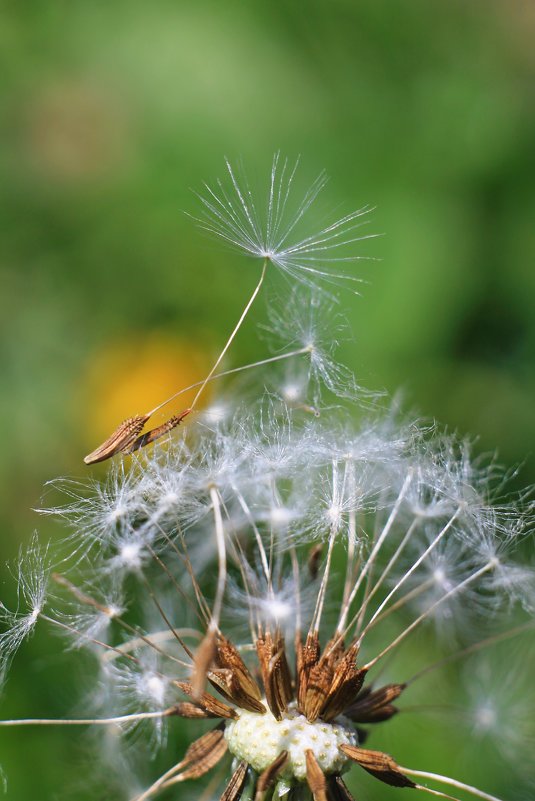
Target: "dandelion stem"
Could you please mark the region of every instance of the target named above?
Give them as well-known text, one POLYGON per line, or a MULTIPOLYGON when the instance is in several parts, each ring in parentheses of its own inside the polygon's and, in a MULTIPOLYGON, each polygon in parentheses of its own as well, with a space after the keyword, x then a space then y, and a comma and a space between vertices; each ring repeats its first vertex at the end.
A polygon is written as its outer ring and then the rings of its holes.
POLYGON ((0 720, 0 726, 4 727, 13 726, 38 725, 110 725, 134 722, 140 720, 155 719, 165 717, 172 714, 173 708, 166 709, 168 710, 130 714, 115 717, 105 718, 79 719, 24 719, 0 720))
POLYGON ((175 632, 183 638, 189 636, 198 639, 202 639, 202 635, 198 630, 180 628, 173 631, 166 629, 158 632, 152 633, 143 639, 137 637, 121 644, 111 651, 107 651, 102 654, 101 660, 104 662, 113 661, 118 658, 147 645, 147 640, 155 642, 167 641, 175 637, 175 632))
POLYGON ((295 547, 291 547, 290 554, 292 566, 292 570, 295 586, 296 615, 295 628, 296 636, 300 635, 301 629, 301 600, 300 577, 299 564, 295 547))
MULTIPOLYGON (((338 532, 338 521, 336 518, 331 525, 331 529, 325 566, 314 612, 310 627, 310 632, 318 632, 320 624, 327 586, 329 578, 332 556, 336 535, 338 532)), ((334 491, 333 500, 333 505, 335 517, 337 513, 337 508, 340 501, 338 494, 338 465, 336 461, 333 461, 332 470, 333 475, 332 479, 332 483, 334 491)))
POLYGON ((461 801, 456 797, 452 796, 441 791, 435 790, 422 785, 416 785, 415 789, 424 791, 429 794, 442 798, 447 799, 447 801, 461 801))
POLYGON ((218 629, 226 583, 227 568, 226 567, 226 553, 225 534, 221 512, 221 508, 219 494, 215 486, 210 487, 210 495, 213 507, 216 539, 218 554, 218 576, 216 594, 213 606, 209 628, 210 630, 214 631, 218 629))
POLYGON ((352 508, 349 513, 347 544, 347 560, 342 603, 342 614, 340 620, 340 628, 344 627, 349 609, 348 601, 351 591, 352 583, 354 579, 354 561, 356 538, 356 512, 352 508))
MULTIPOLYGON (((354 586, 345 608, 349 608, 353 602, 364 579, 368 574, 372 568, 376 557, 388 535, 394 523, 408 488, 413 476, 412 471, 409 471, 396 500, 387 521, 370 554, 364 565, 359 577, 354 586)), ((336 634, 338 635, 338 639, 342 639, 350 628, 355 624, 358 619, 359 613, 352 619, 348 625, 343 628, 341 622, 345 610, 342 610, 340 621, 338 624, 336 634)))
MULTIPOLYGON (((354 565, 356 542, 356 511, 352 508, 349 512, 347 539, 347 554, 346 571, 342 602, 342 612, 340 625, 343 629, 348 612, 348 601, 351 591, 352 584, 354 580, 354 565)), ((355 488, 355 468, 353 460, 347 460, 345 466, 346 474, 349 474, 349 490, 350 496, 354 494, 355 488)))
MULTIPOLYGON (((154 550, 150 548, 151 555, 155 561, 169 579, 171 583, 177 590, 179 594, 191 608, 200 622, 207 619, 208 616, 206 611, 199 602, 198 609, 189 596, 179 584, 174 576, 165 563, 154 550)), ((183 556, 163 528, 156 521, 156 525, 164 538, 178 554, 181 561, 186 560, 184 554, 183 556)))
MULTIPOLYGON (((128 643, 121 646, 113 646, 81 632, 74 627, 61 622, 41 613, 39 617, 43 620, 64 630, 77 635, 78 637, 83 638, 90 642, 103 648, 108 653, 113 652, 113 658, 123 657, 138 666, 142 666, 141 660, 128 652, 124 645, 128 645, 128 643)), ((153 673, 160 678, 167 680, 172 678, 158 670, 153 670, 153 673)), ((152 645, 146 636, 141 639, 147 645, 152 645)), ((183 662, 183 666, 190 668, 187 663, 183 662)))
POLYGON ((121 651, 120 647, 110 645, 93 637, 88 636, 74 627, 52 618, 47 615, 41 613, 40 618, 45 621, 81 638, 101 647, 107 651, 114 652, 118 656, 122 656, 138 665, 140 664, 140 660, 131 654, 121 651))
MULTIPOLYGON (((404 767, 400 769, 402 772, 414 777, 434 780, 467 792, 485 801, 503 801, 495 796, 484 792, 472 786, 446 776, 429 772, 409 769, 404 767)), ((419 789, 427 789, 419 786, 419 789)))
POLYGON ((439 599, 417 618, 397 637, 373 659, 364 667, 368 670, 372 668, 377 662, 399 644, 424 620, 440 605, 454 595, 460 592, 464 589, 471 583, 496 566, 496 559, 492 559, 488 563, 478 570, 439 599))
POLYGON ((395 565, 415 530, 418 521, 416 518, 411 524, 400 544, 371 590, 367 594, 361 606, 357 627, 357 634, 359 634, 361 629, 364 618, 370 602, 373 598, 395 565))
MULTIPOLYGON (((146 577, 142 573, 142 579, 149 595, 153 601, 162 619, 168 627, 169 631, 182 648, 189 658, 193 658, 192 652, 177 632, 175 628, 171 623, 146 577)), ((154 558, 156 558, 155 552, 148 546, 149 550, 154 558)))
MULTIPOLYGON (((159 646, 147 639, 147 637, 139 628, 128 623, 119 615, 115 614, 112 619, 125 630, 135 635, 146 642, 145 643, 162 656, 184 667, 190 667, 190 665, 182 660, 162 650, 159 646)), ((100 604, 92 598, 83 592, 65 577, 60 574, 55 573, 51 576, 56 582, 70 591, 80 602, 91 606, 108 615, 109 611, 108 608, 100 604)))
POLYGON ((377 609, 362 633, 359 638, 361 642, 367 632, 393 596, 404 584, 427 557, 432 550, 437 546, 451 527, 461 511, 459 507, 444 527, 441 530, 428 547, 412 565, 410 569, 406 572, 382 602, 377 609))
POLYGON ((134 801, 143 801, 156 793, 168 779, 174 775, 183 767, 184 761, 181 761, 175 765, 163 774, 146 790, 140 795, 135 797, 134 801))
POLYGON ((445 665, 483 649, 506 640, 533 629, 535 626, 535 622, 531 620, 527 623, 518 626, 514 628, 493 636, 484 639, 472 645, 448 655, 423 669, 404 682, 407 686, 414 683, 418 679, 423 677, 429 673, 445 665))
POLYGON ((203 379, 181 389, 152 409, 148 414, 151 416, 173 400, 191 390, 213 381, 241 372, 299 356, 311 352, 308 346, 290 352, 271 357, 214 374, 208 380, 203 379))
POLYGON ((421 584, 419 584, 400 598, 388 609, 371 621, 366 628, 366 633, 381 621, 385 619, 408 603, 424 593, 433 586, 434 580, 435 579, 431 578, 421 584))
POLYGON ((260 290, 264 280, 267 268, 268 260, 266 259, 263 264, 261 275, 259 280, 237 323, 220 354, 208 375, 202 383, 191 404, 190 409, 194 408, 206 385, 212 377, 225 355, 238 332, 254 301, 260 290))
POLYGON ((237 486, 232 486, 240 505, 242 509, 248 518, 256 540, 264 573, 264 574, 269 585, 271 579, 271 575, 268 563, 266 552, 254 517, 246 501, 237 486))
MULTIPOLYGON (((206 623, 209 619, 209 608, 200 589, 189 558, 185 541, 181 532, 179 530, 179 536, 183 545, 184 553, 180 551, 176 544, 166 531, 157 523, 157 526, 163 537, 184 565, 190 577, 198 605, 197 617, 201 620, 203 618, 206 623)), ((180 586, 170 570, 161 562, 163 570, 168 576, 173 584, 192 607, 195 611, 194 606, 191 600, 180 586)))
MULTIPOLYGON (((252 597, 251 582, 256 586, 256 577, 252 570, 242 546, 237 536, 234 542, 231 541, 232 550, 231 554, 240 572, 247 597, 252 597)), ((256 639, 253 610, 250 603, 248 609, 249 624, 251 635, 251 642, 255 643, 256 639)), ((230 517, 226 505, 222 504, 228 520, 230 517)), ((257 625, 259 625, 258 616, 257 617, 257 625)))
POLYGON ((337 531, 336 527, 333 525, 331 529, 326 562, 318 595, 316 606, 310 628, 311 632, 313 631, 317 633, 319 630, 322 613, 329 576, 333 550, 337 531))

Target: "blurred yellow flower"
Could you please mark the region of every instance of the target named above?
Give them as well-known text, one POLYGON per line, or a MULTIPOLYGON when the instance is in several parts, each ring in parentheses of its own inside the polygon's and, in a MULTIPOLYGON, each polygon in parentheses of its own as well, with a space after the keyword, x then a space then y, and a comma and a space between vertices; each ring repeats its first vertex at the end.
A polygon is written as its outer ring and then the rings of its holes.
MULTIPOLYGON (((86 377, 82 381, 82 398, 80 408, 88 444, 93 444, 125 418, 137 414, 146 412, 182 388, 202 380, 210 369, 209 355, 187 341, 176 339, 164 333, 159 333, 144 337, 134 337, 117 341, 95 353, 87 369, 86 377)), ((177 409, 186 408, 190 396, 186 394, 157 413, 150 424, 159 424, 177 409)))

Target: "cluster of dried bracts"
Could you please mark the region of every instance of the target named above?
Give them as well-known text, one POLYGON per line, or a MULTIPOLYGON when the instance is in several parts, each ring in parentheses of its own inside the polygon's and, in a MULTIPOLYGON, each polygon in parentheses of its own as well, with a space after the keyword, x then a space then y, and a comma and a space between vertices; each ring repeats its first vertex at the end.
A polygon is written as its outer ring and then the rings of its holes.
POLYGON ((398 711, 393 703, 403 691, 404 684, 389 684, 375 689, 364 685, 367 669, 357 667, 358 648, 355 643, 346 648, 338 638, 328 641, 322 654, 318 635, 310 632, 303 643, 298 635, 295 644, 296 657, 295 680, 289 665, 284 638, 281 633, 260 633, 256 642, 258 670, 255 675, 247 668, 237 648, 222 633, 215 637, 213 661, 207 672, 207 678, 214 690, 226 699, 227 704, 211 693, 197 690, 188 682, 177 682, 177 686, 190 697, 191 701, 177 704, 169 713, 188 718, 221 718, 223 722, 202 736, 189 747, 183 759, 141 798, 147 798, 156 791, 185 780, 200 777, 216 765, 229 749, 238 762, 221 797, 225 801, 236 801, 242 797, 262 801, 267 798, 301 798, 303 781, 316 801, 348 801, 352 797, 341 776, 352 761, 381 781, 392 786, 418 788, 389 755, 362 747, 367 735, 364 726, 389 720, 398 711), (265 764, 270 749, 280 750, 269 764, 265 764), (239 727, 247 731, 247 739, 240 740, 239 727), (240 751, 252 754, 252 765, 240 751), (266 734, 269 745, 264 750, 266 734), (338 753, 326 753, 334 748, 338 753), (265 716, 267 725, 260 719, 265 716))

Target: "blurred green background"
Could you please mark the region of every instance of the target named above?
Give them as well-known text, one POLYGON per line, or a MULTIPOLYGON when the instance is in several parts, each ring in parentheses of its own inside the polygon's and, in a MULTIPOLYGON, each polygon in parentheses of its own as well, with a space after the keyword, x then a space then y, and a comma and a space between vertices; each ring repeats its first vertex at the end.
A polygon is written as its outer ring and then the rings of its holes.
MULTIPOLYGON (((368 203, 377 206, 370 229, 384 235, 361 250, 381 260, 356 266, 364 281, 361 298, 343 297, 357 340, 343 346, 343 358, 369 388, 403 389, 408 405, 464 434, 478 435, 477 452, 497 451, 504 465, 524 464, 517 487, 534 482, 535 228, 535 5, 527 1, 345 0, 228 2, 164 0, 142 2, 33 0, 0 5, 0 444, 1 556, 11 560, 34 528, 53 538, 59 528, 30 511, 41 502, 43 482, 57 475, 87 475, 81 459, 116 423, 202 373, 238 315, 259 274, 247 262, 202 237, 184 213, 199 209, 191 190, 224 174, 223 156, 242 158, 250 175, 266 176, 274 150, 302 158, 304 178, 312 178, 324 167, 330 176, 324 204, 341 213, 368 203)), ((79 787, 72 795, 72 779, 81 775, 76 732, 20 730, 1 734, 0 757, 13 801, 108 797, 79 787)), ((39 634, 20 653, 3 697, 2 715, 66 715, 72 710, 78 679, 76 658, 60 656, 61 641, 39 634)), ((468 778, 484 778, 486 789, 505 792, 510 787, 497 767, 468 766, 468 778)), ((232 364, 266 352, 253 335, 237 339, 232 364)), ((428 742, 419 742, 412 766, 445 768, 428 742)), ((0 597, 14 601, 13 581, 3 572, 0 597)), ((440 741, 435 752, 458 753, 458 744, 440 741)), ((398 797, 381 787, 369 798, 398 797)))

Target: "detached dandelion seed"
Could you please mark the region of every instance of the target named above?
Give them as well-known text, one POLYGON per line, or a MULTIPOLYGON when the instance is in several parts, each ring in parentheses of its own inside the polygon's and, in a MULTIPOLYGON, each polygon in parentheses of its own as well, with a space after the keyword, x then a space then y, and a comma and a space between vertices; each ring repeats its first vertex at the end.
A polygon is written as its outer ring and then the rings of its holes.
MULTIPOLYGON (((514 710, 525 742, 535 741, 534 716, 520 714, 514 686, 503 705, 481 696, 480 686, 496 686, 471 665, 514 638, 534 641, 535 569, 516 562, 515 550, 533 529, 533 505, 492 501, 492 486, 502 487, 496 470, 471 459, 468 444, 373 405, 355 422, 356 381, 336 363, 329 339, 318 335, 326 305, 315 284, 347 276, 330 270, 341 249, 358 242, 361 210, 300 239, 296 234, 324 183, 323 176, 292 206, 296 168, 276 155, 273 164, 263 217, 249 187, 228 164, 228 184, 221 182, 204 194, 204 227, 262 262, 260 278, 214 366, 196 390, 188 409, 193 411, 208 381, 260 373, 260 381, 249 385, 246 402, 227 385, 224 397, 192 424, 187 439, 170 436, 166 447, 142 448, 160 437, 161 427, 140 433, 150 414, 120 427, 89 461, 115 456, 107 479, 102 483, 57 481, 65 501, 48 510, 73 528, 62 546, 61 573, 55 573, 54 608, 46 606, 47 560, 35 539, 19 566, 20 607, 12 613, 3 608, 0 667, 3 674, 23 640, 40 620, 95 657, 95 688, 84 688, 89 713, 57 720, 34 718, 0 720, 0 726, 55 725, 88 726, 101 733, 105 782, 117 775, 117 799, 144 801, 212 772, 222 801, 351 801, 350 784, 359 787, 359 769, 377 780, 377 800, 383 784, 455 801, 467 797, 496 801, 489 789, 476 787, 467 776, 451 776, 447 765, 419 765, 419 741, 407 739, 402 762, 382 748, 381 730, 411 706, 411 692, 433 676, 433 690, 445 683, 444 669, 470 657, 470 676, 480 676, 471 731, 510 740, 496 750, 517 775, 518 727, 501 720, 514 710), (272 311, 269 319, 285 346, 280 354, 219 374, 217 370, 254 303, 271 264, 296 282, 288 305, 272 311), (180 727, 192 740, 159 777, 153 773, 150 758, 180 727), (305 368, 295 392, 265 393, 281 364, 305 368), (400 649, 427 626, 427 648, 416 649, 398 663, 400 649), (315 415, 325 391, 345 400, 315 415), (289 324, 288 309, 300 311, 289 324), (389 679, 379 678, 386 664, 389 679)), ((518 780, 526 793, 535 778, 530 768, 518 780)), ((182 797, 207 797, 189 783, 182 797)), ((434 737, 433 721, 423 736, 434 737)))
POLYGON ((358 232, 369 222, 366 216, 371 209, 365 206, 327 224, 318 231, 304 233, 303 228, 311 214, 311 209, 328 180, 326 174, 321 172, 302 197, 298 197, 295 185, 300 159, 292 163, 278 153, 274 156, 268 184, 263 198, 255 198, 244 171, 238 170, 226 159, 227 177, 213 185, 205 184, 205 191, 198 196, 204 208, 200 216, 194 217, 201 228, 224 241, 237 250, 271 264, 293 280, 314 287, 323 282, 334 284, 358 282, 359 277, 343 270, 344 265, 366 258, 351 251, 354 244, 377 235, 358 232))
MULTIPOLYGON (((250 255, 260 258, 262 262, 260 277, 235 327, 209 373, 201 383, 189 408, 148 432, 141 432, 152 415, 185 391, 180 390, 144 414, 131 417, 123 421, 105 441, 83 459, 87 465, 109 459, 119 453, 129 454, 154 442, 179 425, 195 407, 207 384, 216 377, 216 371, 240 329, 264 283, 268 264, 275 266, 292 278, 314 288, 322 281, 333 283, 360 281, 357 277, 348 273, 332 271, 333 265, 355 261, 364 257, 345 252, 357 242, 376 236, 372 234, 356 236, 356 231, 369 221, 359 219, 370 211, 370 207, 364 207, 330 223, 319 231, 299 239, 292 239, 326 182, 326 175, 322 172, 297 204, 293 203, 293 187, 299 160, 291 167, 287 159, 282 159, 278 152, 273 159, 265 209, 259 210, 244 175, 244 186, 240 186, 236 172, 227 159, 226 164, 230 186, 219 180, 215 190, 205 184, 206 193, 197 195, 205 209, 201 217, 195 219, 202 228, 250 255)), ((334 383, 339 372, 345 379, 349 390, 349 372, 336 365, 310 343, 305 343, 302 351, 310 353, 312 371, 328 374, 327 364, 330 360, 334 383)))

